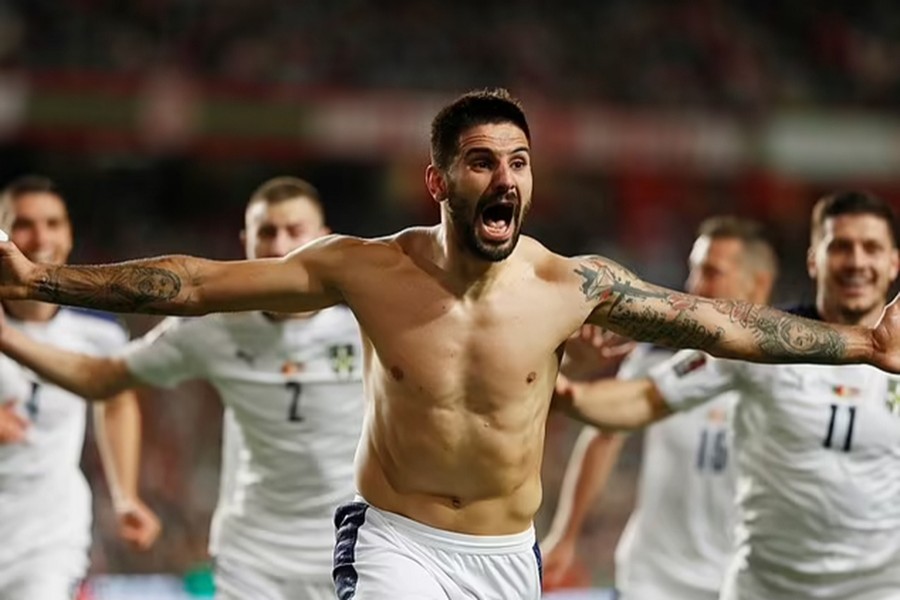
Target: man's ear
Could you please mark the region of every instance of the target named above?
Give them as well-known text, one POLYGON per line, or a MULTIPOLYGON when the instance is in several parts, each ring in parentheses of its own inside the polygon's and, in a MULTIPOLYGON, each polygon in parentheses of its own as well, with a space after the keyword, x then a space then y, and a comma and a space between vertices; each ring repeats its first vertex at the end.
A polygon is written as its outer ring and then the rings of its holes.
POLYGON ((810 246, 807 251, 807 271, 810 279, 815 280, 817 279, 817 268, 815 258, 815 248, 812 246, 810 246))
POLYGON ((425 179, 426 187, 434 200, 439 203, 447 199, 447 183, 444 174, 436 167, 432 163, 426 167, 425 174, 425 179))

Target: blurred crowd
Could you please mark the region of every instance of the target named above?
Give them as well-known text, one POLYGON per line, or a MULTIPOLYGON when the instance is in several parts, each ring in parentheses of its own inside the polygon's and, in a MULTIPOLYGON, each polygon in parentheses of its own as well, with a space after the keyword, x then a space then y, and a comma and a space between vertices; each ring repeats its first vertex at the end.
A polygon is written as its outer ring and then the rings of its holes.
POLYGON ((837 0, 773 5, 751 1, 697 0, 670 3, 663 0, 616 0, 552 3, 530 0, 507 4, 466 0, 442 2, 339 0, 332 2, 283 2, 276 0, 141 0, 127 3, 108 0, 5 0, 0 18, 1 61, 34 69, 86 68, 136 74, 163 63, 174 64, 204 77, 249 82, 283 82, 321 87, 454 90, 503 81, 513 87, 537 88, 552 98, 570 98, 654 106, 709 107, 750 112, 776 105, 896 106, 900 81, 900 14, 888 0, 866 0, 850 4, 837 0))

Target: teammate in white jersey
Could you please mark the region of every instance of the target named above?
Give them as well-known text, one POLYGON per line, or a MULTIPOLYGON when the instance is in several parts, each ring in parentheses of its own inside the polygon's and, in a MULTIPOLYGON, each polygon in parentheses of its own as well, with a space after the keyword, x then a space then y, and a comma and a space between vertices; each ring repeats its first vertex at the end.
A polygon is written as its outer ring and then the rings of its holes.
MULTIPOLYGON (((727 565, 733 553, 732 532, 734 525, 734 469, 731 454, 730 421, 737 394, 731 390, 703 406, 657 423, 644 432, 642 465, 639 478, 637 502, 616 550, 616 588, 622 600, 715 600, 719 594, 727 565)), ((733 217, 714 217, 701 224, 689 261, 688 292, 706 297, 748 300, 757 303, 767 303, 777 269, 775 256, 758 223, 733 217)), ((545 580, 549 586, 562 579, 572 565, 581 528, 596 498, 606 484, 624 441, 624 434, 586 427, 579 437, 568 468, 551 530, 542 545, 545 552, 545 580)), ((649 369, 674 355, 671 350, 643 344, 630 354, 616 376, 623 380, 647 376, 649 369)))
MULTIPOLYGON (((737 551, 724 584, 723 600, 894 600, 900 596, 900 416, 898 412, 898 378, 867 366, 760 365, 715 359, 690 350, 653 369, 649 379, 598 385, 563 382, 560 387, 571 403, 592 407, 594 419, 615 426, 639 426, 677 410, 686 410, 732 389, 741 393, 733 421, 738 472, 737 497, 739 508, 737 551)), ((816 306, 797 309, 797 313, 845 324, 874 324, 884 308, 884 296, 899 272, 894 216, 888 204, 870 195, 848 192, 825 197, 814 208, 808 270, 816 285, 816 306)))
MULTIPOLYGON (((0 445, 0 600, 60 600, 72 598, 87 569, 91 521, 91 500, 88 485, 79 467, 86 428, 86 409, 81 399, 4 359, 2 378, 4 408, 0 427, 6 434, 0 445)), ((157 519, 137 497, 137 466, 140 438, 140 420, 135 398, 131 391, 109 396, 112 402, 95 412, 97 441, 114 500, 121 538, 136 548, 147 548, 160 531, 157 519)), ((65 202, 50 179, 30 175, 13 181, 0 197, 0 221, 17 245, 33 258, 62 265, 67 259, 74 243, 65 202)), ((74 351, 107 356, 127 343, 127 334, 112 318, 38 302, 2 301, 10 326, 41 340, 49 341, 74 351)))
MULTIPOLYGON (((312 313, 287 315, 259 312, 216 314, 193 320, 168 319, 130 346, 121 357, 101 359, 57 351, 6 331, 0 344, 4 351, 59 384, 93 399, 140 384, 169 387, 190 379, 204 379, 214 386, 226 408, 221 495, 212 526, 210 552, 215 558, 217 598, 224 600, 323 600, 335 597, 331 580, 334 508, 354 498, 353 461, 364 412, 362 382, 362 353, 358 327, 350 311, 341 305, 312 313)), ((328 232, 317 190, 301 179, 282 177, 267 181, 250 197, 242 239, 248 258, 276 258, 328 232)))

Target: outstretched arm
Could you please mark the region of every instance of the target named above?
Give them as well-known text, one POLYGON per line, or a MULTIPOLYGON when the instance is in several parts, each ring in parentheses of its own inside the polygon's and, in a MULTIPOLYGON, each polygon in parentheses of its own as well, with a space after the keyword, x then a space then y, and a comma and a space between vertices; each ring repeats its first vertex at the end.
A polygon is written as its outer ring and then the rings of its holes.
POLYGON ((0 242, 0 297, 10 299, 31 299, 112 311, 189 315, 228 311, 265 310, 276 312, 301 312, 319 309, 341 302, 341 295, 334 277, 349 245, 353 244, 349 237, 329 236, 307 245, 282 259, 235 261, 215 261, 186 256, 169 256, 96 266, 62 266, 30 263, 11 242, 0 242))
POLYGON ((670 415, 672 411, 664 400, 654 382, 648 378, 629 380, 609 378, 586 382, 571 381, 560 375, 557 380, 556 388, 552 402, 552 409, 563 411, 572 417, 587 424, 602 428, 617 430, 631 430, 641 428, 670 415))
POLYGON ((644 282, 628 270, 609 260, 597 256, 572 259, 571 265, 584 300, 595 307, 586 322, 602 326, 634 339, 672 347, 701 349, 715 356, 762 362, 804 362, 829 364, 867 362, 891 371, 900 369, 900 348, 900 336, 893 333, 900 328, 899 310, 892 302, 876 329, 829 324, 798 317, 767 307, 734 300, 708 299, 677 292, 644 282))
POLYGON ((42 378, 83 398, 97 400, 109 399, 130 388, 136 387, 141 383, 132 376, 123 359, 112 357, 99 357, 67 351, 52 345, 37 341, 13 327, 8 327, 0 321, 0 351, 37 374, 42 378))

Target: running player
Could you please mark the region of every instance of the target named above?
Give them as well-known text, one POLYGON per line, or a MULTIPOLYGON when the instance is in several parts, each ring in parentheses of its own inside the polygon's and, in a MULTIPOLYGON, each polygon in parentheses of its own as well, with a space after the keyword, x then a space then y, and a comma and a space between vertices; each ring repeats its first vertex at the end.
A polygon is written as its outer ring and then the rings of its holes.
MULTIPOLYGON (((732 539, 735 471, 732 459, 730 421, 738 393, 730 390, 710 402, 655 424, 644 433, 642 465, 639 478, 637 502, 616 550, 616 588, 622 600, 716 600, 733 550, 732 539)), ((778 266, 774 252, 758 223, 732 217, 714 217, 701 224, 689 261, 688 292, 706 297, 744 300, 767 304, 778 266)), ((624 434, 584 427, 570 461, 553 524, 545 542, 545 579, 549 585, 561 579, 572 565, 582 525, 597 495, 603 488, 622 447, 624 434)), ((633 351, 617 373, 620 380, 647 376, 648 369, 672 356, 673 351, 644 344, 633 351)))
MULTIPOLYGON (((349 309, 340 306, 303 314, 259 312, 211 315, 197 320, 166 320, 142 339, 134 341, 121 357, 101 358, 70 353, 30 340, 14 331, 2 331, 0 349, 47 378, 83 396, 97 399, 140 384, 170 387, 189 379, 206 379, 216 388, 225 406, 221 494, 211 533, 210 554, 215 557, 217 599, 324 600, 335 597, 331 576, 334 507, 354 497, 353 461, 363 417, 362 358, 358 327, 349 309)), ((253 193, 247 206, 242 241, 249 259, 274 259, 328 233, 318 192, 307 182, 290 176, 269 180, 253 193)))
MULTIPOLYGON (((722 598, 729 600, 795 600, 800 597, 827 600, 895 600, 900 589, 900 468, 900 415, 897 390, 900 379, 866 366, 772 366, 714 359, 689 350, 650 370, 650 379, 581 385, 561 382, 567 401, 591 407, 593 419, 614 426, 638 426, 677 410, 686 410, 734 389, 740 394, 734 417, 739 523, 736 542, 737 552, 726 577, 722 598)), ((876 197, 860 193, 840 193, 822 199, 813 210, 809 271, 816 284, 816 306, 799 307, 795 312, 830 322, 867 325, 875 323, 884 308, 884 297, 898 272, 895 220, 889 205, 876 197)))
POLYGON ((426 187, 442 209, 439 226, 411 228, 377 240, 330 235, 277 260, 222 262, 183 256, 160 257, 114 265, 65 267, 36 264, 23 257, 12 243, 0 243, 0 297, 42 299, 121 311, 189 314, 249 310, 304 312, 346 303, 355 314, 363 332, 365 388, 369 397, 355 472, 361 500, 338 510, 335 580, 341 598, 539 598, 538 556, 532 521, 541 500, 540 470, 545 425, 563 343, 585 321, 643 341, 698 348, 729 357, 776 362, 869 362, 893 371, 900 369, 900 309, 892 307, 876 328, 829 325, 744 302, 704 299, 650 285, 617 264, 598 256, 569 258, 552 253, 531 238, 520 237, 521 224, 531 202, 532 181, 529 130, 522 108, 503 90, 466 94, 440 110, 432 126, 432 161, 425 171, 426 187))
MULTIPOLYGON (((80 399, 11 363, 3 368, 4 409, 0 427, 4 432, 0 452, 0 600, 71 600, 87 569, 91 522, 91 501, 89 487, 79 467, 85 433, 85 407, 80 399)), ((137 463, 140 440, 140 423, 136 400, 132 392, 117 394, 106 408, 95 413, 97 441, 116 509, 120 536, 133 547, 146 549, 160 532, 157 518, 137 497, 137 463)), ((32 259, 52 264, 64 264, 71 251, 73 242, 66 204, 53 183, 44 177, 28 176, 15 180, 3 192, 0 201, 0 220, 16 245, 32 259)), ((128 341, 124 329, 109 318, 35 301, 6 301, 2 302, 13 328, 73 350, 94 354, 108 354, 128 341)))

